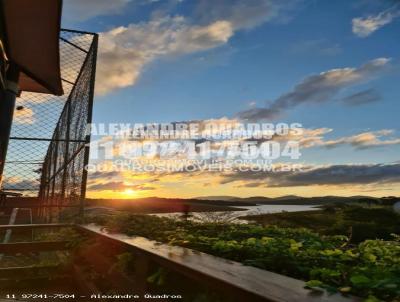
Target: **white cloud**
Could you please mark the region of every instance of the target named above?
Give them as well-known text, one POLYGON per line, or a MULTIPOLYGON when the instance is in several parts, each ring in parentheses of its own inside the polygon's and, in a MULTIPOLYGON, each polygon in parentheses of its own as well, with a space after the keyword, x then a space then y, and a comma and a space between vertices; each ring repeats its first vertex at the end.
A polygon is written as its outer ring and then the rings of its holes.
POLYGON ((298 141, 300 145, 301 148, 309 148, 323 144, 324 135, 325 135, 333 131, 333 129, 329 128, 322 128, 310 129, 304 128, 302 134, 300 135, 294 135, 290 133, 286 136, 276 136, 275 135, 274 140, 291 140, 298 141))
POLYGON ((326 139, 325 136, 333 132, 333 129, 329 128, 322 128, 310 129, 304 128, 301 134, 295 132, 285 136, 274 136, 274 141, 298 141, 302 149, 303 148, 321 147, 330 148, 334 148, 342 146, 350 146, 357 150, 368 149, 378 147, 394 145, 400 145, 400 138, 392 136, 396 132, 392 129, 386 129, 359 133, 354 135, 346 136, 335 139, 326 139))
POLYGON ((233 34, 233 29, 231 25, 228 21, 217 21, 205 26, 190 25, 184 17, 166 17, 146 23, 132 24, 126 27, 119 27, 100 34, 99 60, 97 78, 97 93, 101 94, 105 94, 115 89, 126 87, 135 84, 142 70, 145 65, 162 56, 186 54, 209 49, 225 44, 233 34))
POLYGON ((14 117, 14 122, 18 124, 22 124, 29 125, 35 123, 36 120, 34 112, 32 109, 25 107, 23 109, 19 110, 15 110, 14 117))
POLYGON ((395 18, 400 17, 400 10, 398 5, 393 7, 376 15, 371 15, 363 18, 361 17, 352 19, 352 29, 353 33, 360 37, 366 37, 382 27, 392 22, 395 18))
POLYGON ((396 138, 390 137, 388 139, 388 136, 393 134, 395 130, 385 129, 383 130, 366 132, 351 136, 342 138, 335 140, 330 140, 322 143, 323 146, 330 148, 332 148, 344 145, 349 145, 357 149, 366 149, 376 147, 386 146, 391 145, 396 145, 400 144, 400 138, 396 138))
POLYGON ((285 9, 297 1, 292 0, 283 5, 279 1, 271 0, 252 0, 245 4, 239 1, 227 2, 201 1, 197 7, 194 19, 181 16, 165 16, 154 18, 149 21, 115 28, 100 34, 99 58, 96 89, 97 94, 103 95, 113 90, 134 85, 146 65, 163 56, 171 56, 182 55, 211 49, 226 44, 237 30, 250 29, 264 22, 275 19, 285 9), (212 11, 206 8, 212 5, 212 11), (207 18, 201 17, 207 14, 207 18))

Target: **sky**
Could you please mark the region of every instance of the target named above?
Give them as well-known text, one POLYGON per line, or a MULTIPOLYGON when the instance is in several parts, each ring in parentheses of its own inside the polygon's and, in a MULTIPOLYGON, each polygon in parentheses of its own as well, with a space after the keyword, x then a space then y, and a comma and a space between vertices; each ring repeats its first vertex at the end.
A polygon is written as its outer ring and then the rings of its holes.
POLYGON ((219 120, 259 123, 301 123, 305 130, 300 138, 301 158, 296 161, 304 166, 304 170, 285 172, 226 171, 220 172, 199 171, 176 173, 137 173, 130 171, 91 172, 88 187, 88 197, 125 198, 156 196, 186 198, 211 195, 248 196, 267 196, 272 197, 295 194, 305 196, 338 195, 342 196, 361 195, 381 196, 400 195, 400 125, 398 118, 400 111, 399 97, 400 55, 400 2, 393 0, 338 0, 334 1, 316 0, 219 0, 64 0, 63 27, 100 33, 94 113, 94 123, 170 123, 185 121, 200 121, 219 120))

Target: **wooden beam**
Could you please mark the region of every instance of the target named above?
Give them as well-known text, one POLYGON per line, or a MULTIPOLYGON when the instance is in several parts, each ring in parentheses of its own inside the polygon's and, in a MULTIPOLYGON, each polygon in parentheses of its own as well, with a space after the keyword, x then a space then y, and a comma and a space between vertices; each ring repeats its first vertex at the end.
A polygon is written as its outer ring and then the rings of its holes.
POLYGON ((69 241, 58 241, 52 242, 28 242, 12 243, 0 244, 0 253, 7 254, 28 253, 35 252, 48 251, 67 250, 70 248, 68 247, 69 241))
POLYGON ((0 225, 0 231, 5 230, 12 229, 17 230, 21 230, 40 229, 44 229, 59 228, 74 227, 74 225, 72 224, 21 224, 19 225, 0 225))
POLYGON ((7 205, 0 207, 3 209, 13 209, 17 207, 20 208, 38 209, 43 208, 80 208, 80 205, 49 205, 33 204, 35 205, 29 204, 23 204, 16 203, 8 205, 7 205))

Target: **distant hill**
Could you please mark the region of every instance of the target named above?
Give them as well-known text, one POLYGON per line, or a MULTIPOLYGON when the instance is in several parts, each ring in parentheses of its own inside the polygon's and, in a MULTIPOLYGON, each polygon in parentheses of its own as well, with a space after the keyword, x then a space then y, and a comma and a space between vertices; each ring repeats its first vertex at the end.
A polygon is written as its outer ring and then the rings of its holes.
POLYGON ((225 201, 234 200, 238 198, 234 196, 199 196, 201 197, 196 197, 193 199, 200 200, 216 200, 214 201, 220 200, 225 201))
MULTIPOLYGON (((225 197, 225 201, 241 203, 258 204, 269 205, 267 204, 292 205, 319 205, 337 203, 350 203, 354 202, 369 203, 375 203, 377 202, 389 204, 393 203, 393 201, 400 200, 400 198, 391 196, 392 197, 374 198, 376 197, 364 196, 361 195, 357 196, 344 197, 336 196, 306 197, 303 197, 294 195, 288 195, 284 196, 272 198, 270 197, 258 196, 248 197, 244 198, 228 196, 214 196, 220 198, 220 200, 225 197)), ((213 196, 204 196, 201 199, 210 201, 213 200, 213 196)))
POLYGON ((273 199, 275 200, 284 200, 297 199, 302 198, 304 197, 300 197, 296 195, 284 195, 286 196, 283 196, 279 197, 273 199))
MULTIPOLYGON (((260 204, 269 204, 292 205, 319 205, 337 203, 342 203, 357 202, 361 198, 353 197, 343 197, 333 196, 311 197, 287 196, 282 196, 282 197, 266 199, 264 198, 256 199, 251 197, 243 199, 243 198, 236 200, 243 202, 247 201, 251 201, 260 204)), ((371 198, 372 201, 377 199, 371 198)))
POLYGON ((256 206, 256 203, 235 201, 213 200, 185 199, 171 198, 147 197, 149 198, 129 199, 87 199, 86 203, 88 207, 104 208, 110 208, 137 213, 158 213, 181 212, 189 211, 192 212, 223 211, 235 211, 242 210, 239 206, 256 206))
POLYGON ((218 201, 216 200, 243 202, 259 203, 262 202, 276 201, 285 200, 283 201, 290 200, 296 200, 303 199, 303 197, 301 197, 294 195, 285 195, 287 196, 275 197, 256 196, 241 198, 242 197, 228 196, 205 196, 197 197, 194 199, 203 200, 210 200, 218 201))
POLYGON ((274 198, 262 196, 255 196, 243 198, 232 196, 205 196, 197 197, 194 199, 203 200, 212 200, 217 201, 215 200, 232 201, 242 201, 255 202, 277 200, 283 200, 296 199, 301 198, 301 197, 294 195, 288 195, 286 196, 278 197, 274 198))

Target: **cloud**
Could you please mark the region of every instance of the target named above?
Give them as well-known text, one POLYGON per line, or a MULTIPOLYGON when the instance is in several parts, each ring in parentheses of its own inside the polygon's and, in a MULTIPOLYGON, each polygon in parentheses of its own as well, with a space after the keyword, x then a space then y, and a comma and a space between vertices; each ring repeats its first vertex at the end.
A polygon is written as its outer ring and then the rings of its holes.
POLYGON ((104 15, 109 15, 119 13, 121 13, 126 5, 132 1, 130 0, 72 0, 64 0, 64 8, 63 16, 67 22, 78 22, 82 21, 87 20, 94 17, 104 15))
POLYGON ((116 191, 123 191, 128 189, 136 191, 146 191, 153 190, 157 189, 155 187, 147 186, 146 184, 142 184, 128 185, 121 181, 111 181, 107 182, 103 182, 95 184, 88 185, 88 189, 92 191, 109 191, 107 190, 116 191))
MULTIPOLYGON (((185 186, 208 184, 208 186, 216 186, 227 185, 239 188, 276 188, 314 186, 360 186, 360 187, 377 185, 382 186, 400 183, 400 162, 386 164, 352 164, 330 165, 303 165, 300 168, 289 170, 282 167, 286 164, 274 164, 274 169, 265 171, 258 169, 236 169, 231 172, 201 171, 189 172, 185 171, 158 172, 156 181, 169 186, 175 183, 185 184, 185 186)), ((127 189, 138 191, 148 191, 160 189, 160 187, 151 185, 154 181, 151 180, 155 173, 144 173, 141 178, 141 183, 137 184, 129 185, 121 181, 104 180, 100 183, 87 186, 90 191, 123 191, 127 189)), ((138 176, 134 173, 132 179, 133 180, 138 176)), ((125 179, 130 180, 127 174, 125 179)))
POLYGON ((363 38, 368 36, 377 30, 386 25, 390 23, 396 18, 400 16, 400 12, 399 5, 396 5, 376 15, 371 15, 363 18, 361 17, 352 19, 352 30, 354 34, 358 36, 363 38))
POLYGON ((289 133, 288 135, 282 136, 275 135, 273 138, 274 141, 282 142, 293 141, 298 141, 301 148, 324 147, 329 149, 347 145, 359 150, 400 144, 400 138, 392 137, 395 131, 391 129, 385 129, 381 130, 364 132, 354 135, 339 138, 332 140, 326 140, 324 136, 334 131, 330 128, 322 128, 310 129, 304 128, 301 134, 293 133, 289 133))
POLYGON ((149 191, 156 190, 156 188, 154 187, 149 186, 145 185, 133 185, 135 186, 131 186, 130 188, 136 191, 149 191))
POLYGON ((135 84, 146 65, 160 58, 168 56, 179 56, 209 50, 226 44, 237 30, 250 29, 265 22, 276 19, 285 7, 289 7, 293 0, 282 6, 280 1, 264 0, 253 0, 245 3, 238 1, 223 1, 219 2, 201 1, 197 8, 197 16, 193 18, 181 16, 158 16, 149 21, 115 28, 100 34, 100 38, 96 87, 96 92, 102 96, 116 89, 127 87, 135 84), (212 5, 212 10, 205 8, 212 5), (207 14, 200 14, 206 10, 207 14))
POLYGON ((273 102, 270 106, 263 108, 253 108, 238 113, 238 118, 243 120, 254 121, 275 119, 283 114, 287 110, 299 105, 309 103, 320 103, 327 102, 331 100, 346 88, 375 78, 388 68, 390 59, 386 58, 377 58, 366 63, 357 68, 342 68, 334 69, 315 75, 311 75, 295 86, 292 91, 281 96, 273 102))
POLYGON ((400 164, 362 164, 358 165, 354 164, 342 165, 316 166, 309 166, 300 171, 281 172, 247 171, 232 173, 228 174, 222 179, 221 184, 233 183, 236 182, 243 187, 278 187, 310 186, 315 185, 354 185, 381 184, 396 183, 400 182, 400 164))
POLYGON ((381 95, 374 89, 367 89, 362 91, 361 91, 346 97, 342 99, 342 102, 347 105, 352 106, 356 106, 371 103, 376 102, 381 100, 381 95))
POLYGON ((26 178, 25 179, 17 176, 14 176, 10 177, 5 177, 3 182, 3 186, 5 189, 14 190, 22 190, 20 189, 27 190, 31 190, 33 191, 38 189, 40 184, 38 180, 34 179, 26 178))
POLYGON ((272 186, 288 186, 311 185, 335 185, 358 184, 387 183, 395 183, 400 182, 400 164, 390 164, 386 165, 382 164, 373 164, 371 165, 335 165, 324 167, 311 168, 308 171, 296 173, 289 175, 280 180, 276 180, 271 183, 272 186))
POLYGON ((163 56, 181 55, 210 49, 225 44, 233 34, 233 29, 230 23, 226 21, 217 21, 206 26, 196 26, 190 25, 184 17, 165 17, 161 19, 153 20, 147 23, 132 24, 127 27, 119 27, 100 34, 100 40, 99 59, 96 88, 98 94, 105 94, 115 89, 121 88, 134 85, 143 69, 145 65, 163 56))
POLYGON ((109 190, 118 191, 122 190, 125 188, 125 184, 123 182, 115 181, 111 181, 109 182, 103 182, 89 185, 88 188, 89 189, 93 191, 109 190))
POLYGON ((99 179, 105 179, 105 178, 109 179, 121 176, 121 173, 118 171, 106 171, 104 172, 98 171, 90 173, 89 174, 89 178, 91 181, 99 179))
POLYGON ((300 135, 294 135, 290 133, 288 134, 290 135, 282 136, 274 136, 273 140, 281 140, 290 141, 290 140, 294 141, 298 141, 301 148, 309 148, 323 144, 324 135, 329 133, 333 131, 333 129, 328 128, 324 128, 308 129, 304 128, 302 134, 300 135))
POLYGON ((385 129, 381 130, 364 132, 354 135, 343 137, 333 140, 326 140, 325 135, 333 132, 333 129, 327 128, 322 128, 310 129, 304 128, 302 134, 291 134, 284 136, 275 136, 272 138, 276 141, 298 141, 301 148, 324 147, 329 149, 347 145, 359 150, 400 144, 400 138, 392 137, 390 136, 394 134, 394 130, 390 129, 385 129))
POLYGON ((36 120, 34 111, 30 108, 25 107, 21 110, 15 110, 14 115, 14 121, 16 124, 20 124, 29 125, 34 124, 36 120))
POLYGON ((367 149, 377 147, 392 145, 396 145, 400 144, 400 138, 396 138, 382 139, 394 133, 394 130, 381 130, 377 131, 365 132, 357 135, 346 137, 341 138, 336 140, 331 140, 323 142, 320 144, 328 148, 333 148, 345 145, 350 145, 357 149, 367 149))

